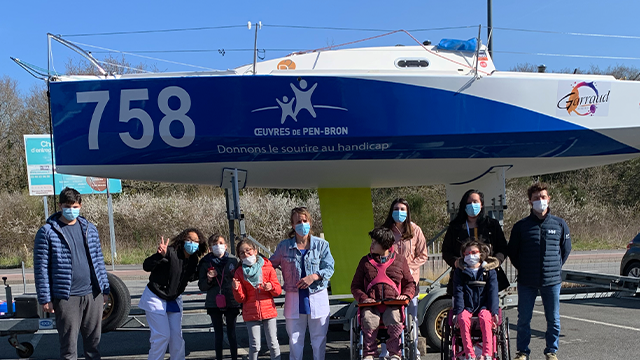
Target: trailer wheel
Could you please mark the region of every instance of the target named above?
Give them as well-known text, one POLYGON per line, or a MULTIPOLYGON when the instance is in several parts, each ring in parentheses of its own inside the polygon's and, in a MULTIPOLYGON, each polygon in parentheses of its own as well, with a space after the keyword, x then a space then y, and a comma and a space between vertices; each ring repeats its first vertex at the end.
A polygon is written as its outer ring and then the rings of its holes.
POLYGON ((34 348, 32 344, 28 342, 23 342, 19 345, 21 345, 26 348, 25 349, 24 351, 20 350, 21 349, 16 348, 16 352, 19 357, 22 358, 29 358, 34 352, 34 348))
POLYGON ((426 312, 424 320, 420 326, 421 333, 426 339, 428 345, 432 348, 439 351, 442 343, 443 332, 443 324, 447 319, 448 313, 452 307, 452 300, 449 298, 443 298, 435 301, 430 305, 426 312))
POLYGON ((128 317, 131 305, 131 300, 129 290, 121 279, 110 273, 106 276, 108 276, 110 291, 107 302, 104 306, 102 321, 102 332, 105 333, 114 330, 123 324, 128 317))

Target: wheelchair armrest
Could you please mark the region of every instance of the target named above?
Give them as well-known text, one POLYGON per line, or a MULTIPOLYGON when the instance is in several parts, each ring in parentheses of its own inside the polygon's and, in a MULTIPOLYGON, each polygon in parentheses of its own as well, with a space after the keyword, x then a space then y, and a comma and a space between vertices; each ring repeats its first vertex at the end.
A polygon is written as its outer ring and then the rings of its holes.
POLYGON ((382 301, 382 304, 386 305, 395 306, 406 306, 408 305, 410 301, 409 299, 405 300, 391 299, 387 299, 382 301))
POLYGON ((371 307, 375 306, 382 305, 382 302, 374 302, 370 303, 360 303, 356 305, 359 307, 371 307))

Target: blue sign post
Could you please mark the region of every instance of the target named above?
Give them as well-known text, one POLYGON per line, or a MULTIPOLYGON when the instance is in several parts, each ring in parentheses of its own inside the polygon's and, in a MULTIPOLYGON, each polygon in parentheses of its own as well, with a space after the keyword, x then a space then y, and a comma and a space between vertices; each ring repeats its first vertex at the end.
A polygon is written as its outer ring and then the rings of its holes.
POLYGON ((73 188, 82 194, 106 194, 108 198, 108 206, 112 259, 112 266, 114 266, 116 258, 112 200, 111 194, 122 192, 121 180, 61 174, 57 173, 55 168, 55 164, 52 160, 51 145, 51 139, 50 135, 24 135, 25 148, 29 189, 29 194, 34 195, 43 196, 43 200, 45 211, 45 220, 49 217, 48 210, 47 195, 53 195, 58 194, 66 187, 73 188))

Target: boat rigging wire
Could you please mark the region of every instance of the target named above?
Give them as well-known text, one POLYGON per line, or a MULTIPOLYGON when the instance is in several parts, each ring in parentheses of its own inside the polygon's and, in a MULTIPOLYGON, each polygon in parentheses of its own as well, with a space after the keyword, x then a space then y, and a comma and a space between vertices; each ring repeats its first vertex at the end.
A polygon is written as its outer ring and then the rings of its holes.
MULTIPOLYGON (((223 25, 221 26, 195 27, 187 28, 175 28, 148 30, 120 31, 112 32, 90 33, 86 33, 59 35, 65 37, 76 37, 99 36, 140 34, 161 33, 177 32, 213 30, 239 28, 243 28, 247 25, 223 25)), ((492 29, 507 31, 529 32, 534 33, 554 34, 576 36, 614 38, 629 39, 640 39, 640 36, 632 35, 603 34, 595 33, 569 32, 546 30, 524 29, 519 28, 499 27, 494 26, 492 29)), ((352 31, 375 32, 389 32, 394 31, 391 29, 364 28, 348 27, 312 26, 298 25, 272 24, 262 24, 266 27, 281 28, 319 30, 352 31)), ((414 33, 419 32, 448 30, 474 28, 477 25, 470 25, 466 26, 441 27, 429 28, 411 29, 407 31, 414 33)))
POLYGON ((518 52, 514 51, 495 51, 493 52, 499 53, 525 55, 549 56, 556 57, 584 58, 606 59, 619 60, 640 60, 640 57, 608 56, 590 55, 570 54, 543 53, 518 52))
POLYGON ((108 65, 113 66, 120 68, 123 68, 139 72, 148 73, 152 73, 152 72, 144 70, 145 69, 136 68, 123 65, 106 61, 96 60, 97 62, 108 65))
MULTIPOLYGON (((366 41, 390 35, 401 32, 406 34, 410 37, 420 46, 426 51, 431 54, 438 57, 456 64, 470 69, 475 71, 474 67, 468 65, 448 58, 428 49, 425 45, 418 40, 406 30, 400 29, 391 32, 370 37, 341 44, 337 45, 332 45, 316 49, 297 52, 287 55, 299 55, 308 53, 321 51, 328 50, 344 46, 366 41)), ((476 71, 486 75, 490 75, 490 73, 480 70, 476 71)))
MULTIPOLYGON (((193 31, 214 30, 236 28, 243 28, 247 25, 226 25, 222 26, 203 27, 183 28, 173 28, 167 29, 145 30, 125 31, 94 33, 85 33, 58 35, 64 37, 76 37, 99 36, 122 35, 138 34, 161 33, 176 32, 193 31)), ((394 31, 391 29, 358 28, 342 27, 310 26, 296 25, 283 25, 275 24, 271 25, 263 24, 265 26, 275 28, 290 28, 299 29, 322 30, 351 31, 378 32, 385 32, 394 31)), ((458 29, 475 28, 475 24, 474 26, 466 26, 444 27, 432 28, 414 29, 408 30, 412 32, 420 32, 458 29)))
MULTIPOLYGON (((196 53, 219 52, 219 53, 226 52, 237 52, 254 51, 254 49, 246 48, 229 49, 225 48, 220 48, 218 49, 187 49, 165 50, 127 50, 127 52, 142 54, 147 53, 196 53)), ((300 50, 298 49, 290 48, 286 49, 284 48, 282 49, 258 49, 259 51, 264 52, 268 51, 281 52, 290 52, 300 50)), ((111 53, 108 51, 95 51, 91 53, 97 54, 102 53, 111 53)))
POLYGON ((154 33, 180 32, 185 31, 215 30, 220 29, 239 28, 243 28, 247 25, 226 25, 224 26, 203 27, 185 28, 164 29, 152 30, 124 31, 113 32, 95 33, 87 33, 75 34, 59 35, 65 37, 77 37, 94 36, 117 35, 141 34, 154 33))
POLYGON ((562 32, 546 30, 539 30, 523 29, 513 28, 493 27, 493 29, 509 31, 530 32, 536 33, 555 34, 568 35, 575 36, 598 37, 612 38, 633 39, 640 39, 640 36, 630 35, 614 35, 604 34, 590 33, 568 32, 562 32))
POLYGON ((119 53, 127 55, 135 56, 152 60, 160 61, 174 64, 198 68, 206 70, 215 71, 215 69, 179 62, 158 58, 127 52, 107 48, 93 45, 76 42, 69 41, 70 43, 83 46, 95 48, 106 51, 119 53))

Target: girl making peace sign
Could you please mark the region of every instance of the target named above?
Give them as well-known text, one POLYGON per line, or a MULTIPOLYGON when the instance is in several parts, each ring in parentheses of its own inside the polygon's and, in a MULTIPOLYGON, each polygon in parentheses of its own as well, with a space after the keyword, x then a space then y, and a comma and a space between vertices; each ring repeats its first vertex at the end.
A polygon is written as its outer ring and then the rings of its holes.
POLYGON ((199 257, 206 253, 207 249, 205 236, 196 228, 190 228, 183 231, 170 241, 162 237, 155 254, 148 257, 143 264, 143 270, 150 272, 149 281, 140 299, 139 307, 145 311, 150 331, 150 343, 149 360, 158 359, 163 359, 168 345, 171 359, 180 360, 185 358, 185 351, 181 328, 182 318, 182 295, 189 281, 197 280, 197 266, 199 257))

